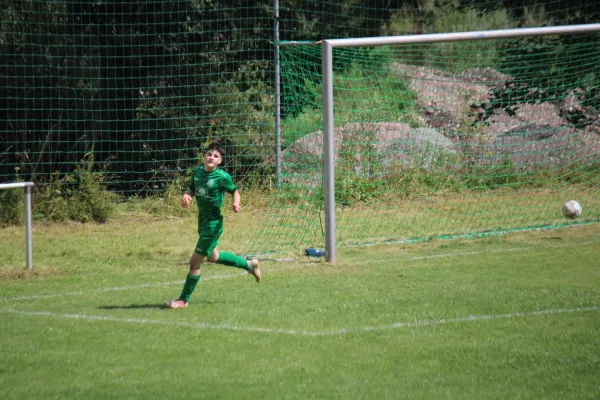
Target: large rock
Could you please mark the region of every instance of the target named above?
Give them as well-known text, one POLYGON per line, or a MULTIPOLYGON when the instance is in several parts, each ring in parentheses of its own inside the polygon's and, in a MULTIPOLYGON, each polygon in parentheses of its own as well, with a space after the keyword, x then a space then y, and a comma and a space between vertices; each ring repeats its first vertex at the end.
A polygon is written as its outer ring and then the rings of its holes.
POLYGON ((539 104, 520 104, 514 115, 510 116, 505 111, 498 111, 490 119, 490 124, 486 126, 480 144, 481 151, 480 162, 485 163, 498 163, 508 159, 521 169, 528 169, 541 165, 556 167, 570 164, 598 160, 600 153, 600 136, 589 130, 575 128, 560 116, 560 110, 555 105, 548 103, 539 104))
MULTIPOLYGON (((334 145, 337 170, 352 171, 357 174, 376 174, 380 175, 395 164, 406 166, 416 165, 427 168, 431 167, 440 156, 456 152, 453 142, 434 129, 428 128, 421 128, 411 129, 407 123, 383 123, 349 123, 334 129, 334 145)), ((283 171, 284 179, 288 182, 300 181, 305 182, 309 181, 318 183, 323 164, 323 131, 318 131, 300 138, 286 149, 282 158, 283 171)))
POLYGON ((494 164, 510 162, 523 170, 531 168, 554 168, 560 166, 597 162, 600 158, 600 113, 591 106, 583 106, 579 98, 585 97, 580 90, 573 91, 563 99, 552 102, 534 103, 513 103, 511 115, 500 108, 482 122, 478 118, 478 114, 487 111, 479 106, 496 102, 491 89, 502 90, 514 79, 490 68, 468 70, 463 72, 451 73, 426 67, 419 67, 397 63, 393 65, 393 70, 408 82, 428 126, 435 128, 454 141, 464 163, 494 164), (574 128, 572 116, 586 124, 585 128, 574 128))

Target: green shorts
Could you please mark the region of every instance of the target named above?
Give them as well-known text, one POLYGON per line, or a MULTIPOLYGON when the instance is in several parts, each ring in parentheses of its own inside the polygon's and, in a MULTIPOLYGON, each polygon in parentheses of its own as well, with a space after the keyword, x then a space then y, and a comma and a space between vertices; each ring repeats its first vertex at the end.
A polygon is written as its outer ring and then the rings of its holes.
POLYGON ((200 220, 198 223, 198 231, 199 237, 194 252, 203 256, 209 256, 218 245, 218 241, 223 231, 223 217, 217 220, 200 220))

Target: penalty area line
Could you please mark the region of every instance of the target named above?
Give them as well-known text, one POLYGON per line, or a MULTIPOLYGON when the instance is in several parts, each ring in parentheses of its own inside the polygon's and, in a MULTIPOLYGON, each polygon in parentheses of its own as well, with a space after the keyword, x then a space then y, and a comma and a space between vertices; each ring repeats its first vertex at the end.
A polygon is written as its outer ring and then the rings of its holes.
POLYGON ((404 257, 400 256, 395 258, 375 259, 364 261, 353 262, 352 265, 357 265, 380 262, 383 263, 401 261, 412 261, 432 259, 457 257, 464 256, 489 254, 515 252, 524 251, 535 251, 551 249, 556 249, 572 247, 576 247, 600 243, 600 241, 585 241, 587 242, 569 243, 547 246, 526 246, 501 249, 490 249, 483 251, 453 252, 435 254, 424 256, 418 256, 404 257))
MULTIPOLYGON (((175 285, 181 285, 186 281, 182 280, 176 281, 158 283, 122 286, 114 287, 110 287, 85 291, 78 291, 48 294, 35 295, 8 297, 0 298, 0 302, 12 301, 44 299, 68 296, 84 295, 88 294, 101 293, 116 291, 132 290, 148 288, 154 288, 175 285)), ((247 271, 242 273, 211 276, 202 278, 202 281, 206 281, 226 279, 247 275, 247 271)))
POLYGON ((178 321, 157 320, 140 318, 121 318, 109 316, 59 313, 40 311, 27 311, 11 309, 0 309, 0 312, 26 316, 74 319, 81 320, 141 324, 148 324, 179 327, 186 327, 200 329, 223 330, 266 333, 271 334, 283 334, 295 336, 310 336, 315 337, 347 335, 357 333, 363 333, 408 328, 415 328, 462 323, 468 323, 493 320, 509 319, 538 316, 596 311, 600 310, 599 306, 588 306, 590 307, 549 309, 526 312, 519 312, 503 314, 481 315, 471 315, 466 317, 419 320, 408 322, 399 322, 387 325, 340 329, 328 331, 308 331, 289 329, 258 327, 224 324, 213 324, 178 321))

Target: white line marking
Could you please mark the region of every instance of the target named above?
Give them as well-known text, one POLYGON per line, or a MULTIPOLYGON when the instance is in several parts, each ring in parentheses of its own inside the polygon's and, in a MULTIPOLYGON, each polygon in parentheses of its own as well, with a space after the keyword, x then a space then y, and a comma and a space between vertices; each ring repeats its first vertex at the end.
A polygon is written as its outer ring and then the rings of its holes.
POLYGON ((275 328, 249 327, 226 324, 213 324, 133 318, 121 318, 109 316, 58 313, 37 311, 26 311, 11 309, 0 310, 0 312, 29 316, 39 316, 57 318, 77 319, 91 321, 125 322, 125 323, 148 324, 218 330, 226 330, 275 334, 284 334, 296 336, 336 336, 367 332, 390 330, 404 328, 414 328, 438 325, 462 323, 536 316, 569 313, 599 311, 600 307, 596 306, 589 307, 554 309, 548 309, 529 312, 520 312, 491 315, 472 315, 465 317, 424 320, 409 322, 399 322, 388 325, 374 326, 367 326, 360 328, 347 328, 329 331, 307 331, 275 328))
MULTIPOLYGON (((180 281, 176 281, 152 284, 128 285, 129 286, 112 287, 90 290, 85 292, 81 291, 74 292, 58 293, 43 295, 39 295, 21 296, 0 298, 0 302, 4 301, 19 300, 42 299, 67 296, 82 295, 94 293, 101 293, 115 291, 132 290, 144 288, 153 288, 178 284, 181 285, 185 282, 182 280, 180 281)), ((202 278, 202 281, 206 281, 231 278, 243 275, 247 275, 247 272, 243 272, 238 274, 232 274, 211 276, 202 278)))
MULTIPOLYGON (((437 325, 488 320, 508 319, 521 317, 547 315, 569 313, 595 311, 599 311, 600 307, 596 306, 591 306, 589 307, 558 309, 550 309, 527 312, 518 312, 505 314, 489 315, 471 315, 466 317, 445 319, 424 320, 420 321, 395 323, 390 325, 384 326, 364 327, 353 331, 375 331, 379 330, 412 327, 419 327, 437 325)), ((341 330, 332 334, 341 334, 353 332, 352 330, 341 330)))
MULTIPOLYGON (((381 263, 399 261, 413 261, 440 258, 447 258, 461 256, 520 251, 541 250, 551 248, 560 248, 582 246, 600 243, 600 241, 586 241, 588 242, 571 243, 549 246, 534 246, 489 250, 477 252, 464 252, 444 253, 425 256, 402 257, 398 257, 390 259, 374 259, 367 261, 352 262, 352 265, 359 265, 368 263, 381 262, 381 263)), ((98 293, 146 288, 153 288, 178 284, 183 284, 185 281, 176 281, 172 282, 135 285, 116 287, 111 287, 100 289, 91 290, 86 292, 72 292, 25 296, 7 297, 0 298, 0 302, 42 299, 66 296, 83 295, 91 293, 98 293)), ((247 274, 245 271, 238 274, 219 275, 208 277, 203 277, 201 281, 207 281, 221 279, 225 279, 242 276, 247 274)))
POLYGON ((408 261, 424 260, 428 259, 445 258, 459 256, 478 255, 492 253, 499 253, 521 251, 534 251, 558 248, 574 247, 600 243, 600 241, 586 241, 588 242, 570 243, 548 246, 529 246, 500 249, 495 249, 483 251, 459 252, 455 252, 436 254, 425 256, 417 256, 404 258, 398 257, 391 259, 373 259, 366 261, 353 262, 352 265, 357 265, 369 263, 379 262, 408 261))

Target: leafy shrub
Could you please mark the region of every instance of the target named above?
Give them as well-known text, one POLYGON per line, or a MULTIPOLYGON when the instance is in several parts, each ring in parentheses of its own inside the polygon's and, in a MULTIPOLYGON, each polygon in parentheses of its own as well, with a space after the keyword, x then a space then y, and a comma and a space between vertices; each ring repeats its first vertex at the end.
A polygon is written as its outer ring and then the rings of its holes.
POLYGON ((92 169, 93 162, 90 158, 86 165, 78 166, 73 174, 61 174, 57 172, 51 175, 49 182, 41 188, 34 203, 36 213, 52 221, 63 221, 70 220, 84 223, 93 221, 100 223, 106 222, 113 211, 117 199, 117 195, 107 190, 104 181, 105 177, 101 174, 93 174, 92 169))
POLYGON ((23 189, 12 189, 10 190, 0 190, 0 226, 16 225, 20 225, 23 223, 24 211, 24 194, 23 189))

